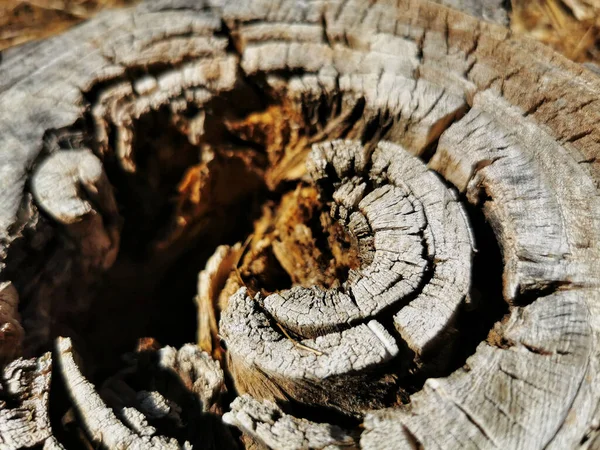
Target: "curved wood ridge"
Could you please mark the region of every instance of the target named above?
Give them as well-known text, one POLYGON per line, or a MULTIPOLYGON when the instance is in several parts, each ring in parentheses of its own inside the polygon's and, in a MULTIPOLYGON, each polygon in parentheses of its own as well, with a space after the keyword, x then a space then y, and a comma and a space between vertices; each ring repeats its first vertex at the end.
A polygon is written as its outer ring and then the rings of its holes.
MULTIPOLYGON (((152 0, 135 8, 106 12, 64 34, 5 54, 0 69, 0 357, 6 365, 0 383, 0 447, 65 446, 73 440, 113 448, 188 448, 201 445, 288 448, 593 448, 599 444, 600 392, 600 78, 537 43, 510 35, 508 29, 423 0, 238 1, 152 0), (198 272, 198 344, 177 349, 145 343, 125 364, 119 357, 141 336, 155 335, 167 343, 189 341, 190 297, 184 277, 198 272), (52 344, 59 335, 54 354, 56 392, 66 391, 70 400, 49 398, 52 344), (85 377, 72 346, 78 347, 89 372, 85 377), (470 355, 465 343, 476 338, 479 346, 470 355), (501 262, 488 252, 498 243, 501 262), (484 232, 489 224, 496 242, 484 232)), ((469 11, 503 22, 483 7, 469 11)))
POLYGON ((324 390, 316 404, 328 403, 352 410, 365 408, 358 400, 384 394, 375 387, 366 388, 365 383, 379 382, 377 374, 363 381, 363 371, 399 358, 398 338, 420 359, 441 340, 448 346, 447 328, 452 326, 459 308, 469 291, 472 246, 466 215, 457 200, 434 173, 427 170, 424 164, 395 144, 379 143, 370 157, 363 146, 351 141, 334 141, 315 145, 307 163, 309 175, 324 190, 333 190, 331 214, 341 221, 360 250, 361 269, 350 271, 347 281, 332 289, 299 286, 262 298, 259 293, 253 300, 244 287, 230 298, 220 324, 221 337, 227 342, 229 363, 239 392, 247 391, 259 396, 270 396, 261 391, 266 388, 278 398, 293 397, 309 403, 314 401, 315 391, 324 390), (294 334, 307 338, 298 347, 277 329, 270 329, 269 318, 294 334), (339 400, 335 399, 339 377, 349 378, 339 400), (397 334, 383 325, 392 315, 397 334), (348 391, 356 385, 362 391, 350 396, 348 391), (351 380, 358 374, 361 382, 351 380))
POLYGON ((4 368, 0 385, 1 390, 0 409, 0 428, 2 439, 2 444, 8 448, 25 448, 40 445, 50 449, 63 449, 52 434, 48 410, 49 393, 51 374, 51 355, 48 353, 37 359, 26 360, 20 359, 14 360, 4 368))

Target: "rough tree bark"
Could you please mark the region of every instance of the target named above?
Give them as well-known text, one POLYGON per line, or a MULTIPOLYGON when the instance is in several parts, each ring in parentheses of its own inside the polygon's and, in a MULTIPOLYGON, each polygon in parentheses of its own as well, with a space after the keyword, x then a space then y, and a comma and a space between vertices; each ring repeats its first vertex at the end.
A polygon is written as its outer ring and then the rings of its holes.
POLYGON ((479 18, 426 1, 152 0, 135 8, 106 12, 65 34, 6 52, 0 65, 0 386, 0 447, 230 448, 597 448, 600 442, 600 77, 537 43, 510 35, 501 2, 444 1, 479 18), (197 345, 181 345, 197 337, 197 345))

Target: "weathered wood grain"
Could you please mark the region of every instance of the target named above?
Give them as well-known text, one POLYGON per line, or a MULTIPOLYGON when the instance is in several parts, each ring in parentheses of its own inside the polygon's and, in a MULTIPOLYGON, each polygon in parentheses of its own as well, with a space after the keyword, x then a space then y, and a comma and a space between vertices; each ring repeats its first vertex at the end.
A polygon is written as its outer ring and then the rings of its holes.
POLYGON ((222 416, 225 422, 236 426, 270 448, 288 449, 309 448, 337 449, 346 448, 356 448, 357 443, 351 433, 336 426, 327 424, 311 422, 305 419, 299 419, 284 413, 274 403, 267 401, 260 402, 248 395, 244 395, 237 398, 231 405, 231 411, 222 416))
POLYGON ((100 391, 86 379, 76 361, 78 357, 69 338, 59 338, 57 342, 57 362, 68 393, 91 440, 108 448, 191 448, 201 442, 208 448, 217 448, 231 444, 229 435, 221 431, 223 425, 211 423, 211 417, 205 414, 216 409, 219 397, 224 391, 224 375, 218 363, 196 346, 189 344, 177 350, 172 347, 165 347, 157 351, 157 361, 144 369, 152 384, 157 386, 164 392, 143 390, 135 393, 122 378, 133 373, 131 369, 126 369, 124 373, 108 380, 100 391), (193 441, 178 442, 175 438, 160 435, 157 426, 165 426, 165 421, 172 421, 181 429, 187 421, 195 421, 194 429, 186 435, 193 441), (103 397, 109 399, 112 406, 108 406, 103 397), (220 433, 221 440, 215 442, 220 433))
MULTIPOLYGON (((157 0, 129 9, 105 13, 64 34, 7 54, 0 65, 0 275, 6 295, 0 297, 0 355, 9 360, 18 355, 23 324, 25 351, 36 355, 67 327, 70 310, 85 311, 97 284, 130 247, 122 240, 131 217, 119 202, 132 192, 128 207, 140 212, 140 226, 156 225, 158 217, 167 216, 145 247, 150 266, 170 265, 190 246, 212 255, 219 230, 235 225, 228 215, 254 195, 265 194, 275 202, 289 186, 317 185, 321 207, 344 227, 361 264, 331 286, 244 286, 244 274, 236 273, 243 254, 256 255, 262 240, 239 238, 238 254, 212 261, 200 277, 201 333, 205 349, 215 352, 220 338, 236 391, 279 402, 277 406, 245 396, 235 400, 225 420, 263 444, 278 448, 323 447, 355 443, 331 431, 338 420, 363 421, 361 448, 593 448, 597 445, 600 396, 600 128, 600 77, 537 43, 511 35, 507 29, 425 1, 226 1, 157 0), (408 376, 428 376, 452 362, 451 343, 465 331, 462 317, 474 287, 472 257, 479 244, 471 237, 469 211, 481 210, 502 252, 502 295, 509 309, 459 370, 430 379, 415 393, 402 384, 408 376), (332 424, 306 420, 316 410, 332 424)), ((175 438, 152 436, 141 411, 125 410, 122 423, 76 366, 68 340, 60 340, 58 355, 68 388, 92 439, 109 445, 181 445, 175 438), (99 435, 104 424, 117 431, 99 435)), ((29 422, 30 437, 19 435, 9 442, 40 442, 51 437, 29 422)), ((187 388, 209 399, 214 393, 212 380, 187 388)), ((476 11, 486 19, 503 22, 503 15, 478 4, 476 11)), ((270 267, 257 259, 254 273, 267 274, 270 267)), ((280 241, 275 261, 286 261, 280 241)), ((147 394, 147 402, 162 403, 161 396, 147 394)), ((221 405, 203 410, 220 415, 221 405)))
POLYGON ((9 449, 28 448, 41 445, 45 449, 63 449, 53 435, 49 415, 49 393, 52 371, 52 356, 48 353, 36 359, 25 360, 20 358, 13 361, 4 367, 0 384, 0 444, 4 448, 9 449))
POLYGON ((148 424, 143 414, 133 408, 129 408, 122 410, 125 422, 129 424, 128 428, 117 417, 111 409, 107 407, 90 382, 86 380, 76 363, 71 341, 67 338, 59 338, 57 343, 58 363, 70 396, 77 408, 86 429, 93 441, 109 448, 137 448, 178 449, 179 445, 175 439, 169 439, 155 435, 156 430, 148 424))
POLYGON ((68 234, 72 236, 73 241, 81 248, 82 264, 107 268, 113 264, 118 253, 120 233, 120 219, 112 188, 104 172, 101 161, 88 149, 56 152, 40 164, 31 181, 31 189, 37 205, 56 222, 65 226, 68 234))

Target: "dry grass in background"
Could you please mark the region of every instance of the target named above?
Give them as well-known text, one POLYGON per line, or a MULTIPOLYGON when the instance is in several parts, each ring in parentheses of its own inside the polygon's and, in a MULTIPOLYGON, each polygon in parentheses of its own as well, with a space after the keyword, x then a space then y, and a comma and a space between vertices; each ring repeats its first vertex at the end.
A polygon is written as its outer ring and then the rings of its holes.
MULTIPOLYGON (((511 27, 515 33, 528 35, 553 47, 568 57, 578 62, 591 61, 600 63, 600 0, 512 0, 511 27)), ((90 17, 103 8, 117 7, 134 3, 138 0, 0 0, 0 50, 32 40, 58 33, 71 26, 90 17)))
POLYGON ((515 33, 528 35, 533 38, 551 46, 572 60, 579 62, 584 62, 588 61, 600 63, 600 0, 512 0, 511 27, 515 33))
POLYGON ((116 7, 134 3, 136 0, 0 0, 0 50, 32 40, 39 39, 58 33, 92 16, 103 8, 116 7))

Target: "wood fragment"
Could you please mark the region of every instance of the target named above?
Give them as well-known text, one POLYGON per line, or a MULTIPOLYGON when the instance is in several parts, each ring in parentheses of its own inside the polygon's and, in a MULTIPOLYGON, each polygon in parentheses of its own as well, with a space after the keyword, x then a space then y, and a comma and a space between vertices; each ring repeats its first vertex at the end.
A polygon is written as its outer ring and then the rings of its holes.
POLYGON ((213 255, 209 258, 205 269, 198 274, 198 294, 195 300, 198 307, 198 345, 205 351, 213 355, 216 359, 221 360, 221 351, 218 342, 218 324, 220 308, 218 302, 218 297, 224 286, 228 276, 233 269, 237 268, 237 264, 244 249, 239 243, 232 247, 226 246, 219 246, 213 255))
POLYGON ((179 378, 184 385, 199 401, 203 412, 211 411, 219 407, 218 401, 220 396, 225 393, 224 379, 224 375, 219 363, 212 359, 208 353, 201 351, 198 347, 188 343, 178 350, 172 347, 164 347, 158 351, 158 368, 171 371, 179 378))
POLYGON ((155 352, 147 351, 140 353, 134 365, 126 368, 106 381, 99 392, 83 375, 76 362, 76 358, 70 338, 58 338, 57 345, 59 370, 63 378, 70 397, 83 423, 86 432, 93 442, 112 448, 188 448, 202 443, 208 448, 217 448, 221 445, 232 445, 232 437, 212 414, 221 414, 219 399, 225 392, 223 372, 218 363, 195 345, 189 344, 178 350, 172 347, 164 347, 155 352), (178 439, 158 434, 162 428, 177 434, 178 439), (184 425, 193 420, 195 428, 186 430, 184 425), (136 391, 131 385, 132 381, 134 386, 147 388, 136 391), (156 356, 149 358, 148 352, 156 356))
POLYGON ((224 421, 239 428, 252 437, 260 441, 270 448, 275 448, 285 450, 308 448, 315 449, 324 449, 357 448, 354 436, 349 432, 333 425, 311 422, 305 419, 298 419, 285 413, 273 403, 267 400, 260 402, 246 394, 237 398, 231 405, 231 411, 225 414, 223 418, 224 421))
POLYGON ((103 269, 109 268, 114 262, 119 249, 120 229, 120 220, 112 188, 99 159, 88 149, 59 151, 42 162, 32 178, 32 192, 38 205, 57 222, 63 224, 76 243, 81 249, 83 264, 97 266, 103 269))
MULTIPOLYGON (((81 417, 87 432, 93 441, 109 448, 136 448, 179 449, 180 447, 176 440, 154 435, 154 431, 145 425, 141 429, 139 424, 130 429, 122 423, 111 409, 107 407, 96 391, 94 386, 85 379, 76 363, 71 340, 67 338, 59 338, 57 342, 58 363, 60 372, 64 380, 67 390, 81 417)), ((129 410, 130 417, 139 423, 139 412, 129 410)))
POLYGON ((360 411, 352 398, 336 392, 332 386, 347 378, 347 390, 356 390, 366 403, 378 404, 379 399, 390 387, 391 379, 370 379, 368 386, 360 372, 391 360, 398 352, 398 347, 392 336, 378 322, 373 321, 336 333, 332 333, 312 339, 306 339, 299 342, 300 346, 269 326, 268 318, 258 305, 261 301, 258 293, 254 300, 247 295, 246 288, 241 288, 229 301, 227 308, 223 313, 220 325, 221 334, 227 345, 228 368, 234 379, 238 393, 248 392, 259 398, 280 400, 290 397, 309 404, 318 404, 324 401, 329 405, 349 413, 356 413, 360 411), (314 351, 308 351, 303 348, 308 347, 314 351))
POLYGON ((8 450, 41 446, 45 449, 63 449, 53 435, 49 414, 49 395, 52 367, 52 359, 49 352, 40 357, 26 360, 21 358, 15 360, 4 367, 0 381, 0 445, 8 450))

